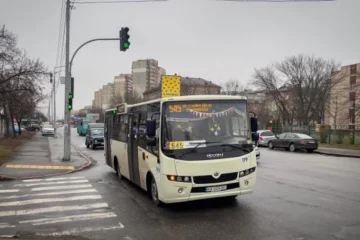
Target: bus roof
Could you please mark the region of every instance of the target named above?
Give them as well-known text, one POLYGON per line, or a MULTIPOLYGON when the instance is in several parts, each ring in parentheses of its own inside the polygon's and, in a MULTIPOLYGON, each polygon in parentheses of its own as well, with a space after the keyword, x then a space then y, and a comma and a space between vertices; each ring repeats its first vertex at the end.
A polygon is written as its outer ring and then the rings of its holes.
MULTIPOLYGON (((219 95, 189 95, 185 96, 181 96, 165 98, 161 98, 144 102, 139 103, 131 105, 127 105, 127 109, 128 108, 154 103, 161 102, 161 103, 165 102, 178 101, 199 100, 247 100, 247 97, 243 96, 220 95, 219 95)), ((110 112, 117 109, 113 108, 108 110, 105 112, 110 112)))

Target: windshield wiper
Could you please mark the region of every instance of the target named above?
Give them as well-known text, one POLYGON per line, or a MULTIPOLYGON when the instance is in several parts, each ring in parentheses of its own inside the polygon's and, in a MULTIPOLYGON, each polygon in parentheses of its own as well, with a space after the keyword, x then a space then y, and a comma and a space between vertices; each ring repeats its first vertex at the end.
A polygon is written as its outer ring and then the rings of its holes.
POLYGON ((238 149, 242 150, 248 153, 252 152, 253 150, 253 146, 252 146, 249 144, 242 144, 238 146, 237 146, 233 144, 230 144, 224 143, 219 146, 228 146, 238 149), (251 146, 250 148, 247 146, 251 146), (245 145, 248 147, 243 146, 245 145))
POLYGON ((215 143, 219 143, 217 142, 203 142, 199 143, 188 151, 180 155, 179 154, 179 158, 181 158, 186 155, 192 152, 200 146, 204 144, 215 143))

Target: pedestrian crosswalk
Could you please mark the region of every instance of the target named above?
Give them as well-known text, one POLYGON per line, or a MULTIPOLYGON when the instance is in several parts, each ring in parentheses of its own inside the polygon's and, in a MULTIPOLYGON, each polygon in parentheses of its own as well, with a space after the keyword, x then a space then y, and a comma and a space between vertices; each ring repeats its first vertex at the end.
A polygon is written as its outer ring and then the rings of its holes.
POLYGON ((15 236, 22 228, 29 232, 36 236, 43 237, 75 235, 112 230, 122 230, 125 226, 119 222, 117 214, 111 210, 109 206, 98 192, 86 178, 81 176, 77 177, 58 177, 43 179, 34 179, 24 180, 20 182, 8 183, 0 185, 0 238, 4 237, 15 236))

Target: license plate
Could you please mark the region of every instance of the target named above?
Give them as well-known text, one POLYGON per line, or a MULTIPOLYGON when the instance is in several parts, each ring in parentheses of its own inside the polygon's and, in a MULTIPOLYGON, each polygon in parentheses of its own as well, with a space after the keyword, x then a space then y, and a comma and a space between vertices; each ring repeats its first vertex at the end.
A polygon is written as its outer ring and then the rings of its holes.
POLYGON ((309 143, 316 143, 313 141, 309 141, 309 143))
POLYGON ((209 187, 208 187, 204 190, 207 192, 215 192, 222 191, 227 189, 227 185, 223 186, 209 187))

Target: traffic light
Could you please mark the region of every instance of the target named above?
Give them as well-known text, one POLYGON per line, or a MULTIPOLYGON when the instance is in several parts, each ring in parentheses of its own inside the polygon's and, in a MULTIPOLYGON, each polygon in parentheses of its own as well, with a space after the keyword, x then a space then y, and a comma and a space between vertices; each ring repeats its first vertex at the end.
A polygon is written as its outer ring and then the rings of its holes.
POLYGON ((129 32, 129 28, 127 27, 123 28, 121 28, 120 33, 120 49, 121 51, 125 51, 129 48, 130 44, 129 40, 130 36, 128 33, 129 32))
POLYGON ((112 111, 113 114, 117 114, 117 110, 115 109, 113 110, 112 111))
POLYGON ((72 102, 73 98, 73 94, 71 93, 69 93, 68 96, 68 109, 70 112, 73 108, 73 103, 72 102))

